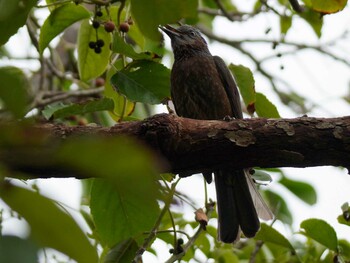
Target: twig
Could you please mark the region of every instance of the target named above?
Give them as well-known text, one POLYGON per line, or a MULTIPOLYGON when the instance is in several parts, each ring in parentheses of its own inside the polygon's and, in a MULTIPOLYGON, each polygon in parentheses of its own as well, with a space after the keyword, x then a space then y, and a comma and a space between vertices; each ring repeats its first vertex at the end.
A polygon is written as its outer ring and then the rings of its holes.
POLYGON ((299 4, 298 0, 289 0, 290 3, 294 11, 297 11, 295 12, 300 13, 304 11, 304 7, 299 4))
POLYGON ((155 224, 150 232, 149 236, 147 237, 142 245, 138 250, 132 262, 134 263, 141 262, 138 260, 140 260, 143 254, 148 248, 151 244, 157 233, 158 228, 165 214, 168 210, 172 201, 175 190, 177 185, 181 178, 178 179, 178 180, 173 183, 171 187, 171 191, 169 193, 168 198, 165 202, 164 206, 155 224))
POLYGON ((216 4, 226 18, 231 21, 234 21, 234 17, 231 16, 231 14, 227 12, 227 11, 222 4, 220 0, 214 0, 216 4))
POLYGON ((44 93, 46 92, 42 92, 40 96, 41 97, 39 100, 37 97, 30 107, 31 109, 39 107, 43 107, 50 104, 54 102, 61 101, 71 98, 77 98, 94 96, 98 95, 103 92, 104 88, 103 87, 99 87, 99 88, 84 90, 79 90, 67 92, 60 93, 52 96, 46 99, 41 99, 44 97, 49 95, 44 93))
POLYGON ((255 247, 252 253, 251 254, 249 261, 249 263, 254 263, 257 255, 261 248, 264 244, 264 242, 260 240, 259 239, 256 243, 255 247))
MULTIPOLYGON (((182 252, 177 254, 173 254, 165 263, 171 263, 181 259, 186 253, 190 247, 192 247, 194 243, 198 238, 199 236, 204 230, 201 226, 200 224, 199 227, 195 233, 188 241, 183 247, 183 251, 182 252)), ((214 208, 214 203, 210 203, 212 204, 208 204, 207 209, 207 214, 209 218, 209 216, 213 210, 214 208)))

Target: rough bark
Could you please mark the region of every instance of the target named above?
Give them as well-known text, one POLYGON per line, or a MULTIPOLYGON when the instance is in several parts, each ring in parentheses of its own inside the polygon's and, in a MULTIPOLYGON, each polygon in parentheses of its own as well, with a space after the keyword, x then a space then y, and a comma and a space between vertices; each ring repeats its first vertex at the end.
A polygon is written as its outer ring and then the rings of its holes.
MULTIPOLYGON (((25 128, 26 138, 30 138, 31 143, 27 143, 23 152, 23 146, 18 150, 14 144, 9 147, 9 142, 0 144, 0 161, 15 169, 32 173, 45 171, 49 176, 65 177, 75 175, 70 171, 61 166, 49 161, 52 147, 45 147, 49 145, 57 145, 66 138, 74 136, 113 136, 126 135, 134 137, 146 144, 157 153, 164 157, 170 165, 163 172, 181 173, 182 177, 196 172, 211 171, 221 168, 235 168, 258 167, 270 168, 275 167, 307 167, 328 165, 350 167, 350 117, 332 118, 319 118, 303 117, 291 119, 268 119, 260 118, 225 121, 207 121, 187 119, 165 114, 160 114, 142 121, 119 123, 112 127, 88 126, 67 126, 55 124, 43 124, 25 128), (36 137, 45 138, 44 142, 40 141, 40 147, 35 143, 36 137)), ((0 129, 6 129, 5 125, 0 125, 0 129)))

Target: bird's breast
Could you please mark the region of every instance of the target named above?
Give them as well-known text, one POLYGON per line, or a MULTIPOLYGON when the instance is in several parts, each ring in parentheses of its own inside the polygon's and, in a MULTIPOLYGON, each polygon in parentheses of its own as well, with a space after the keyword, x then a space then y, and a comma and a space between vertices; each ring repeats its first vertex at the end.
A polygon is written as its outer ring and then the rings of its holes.
POLYGON ((213 59, 212 56, 196 56, 176 61, 174 63, 171 75, 171 92, 172 98, 177 114, 181 116, 196 119, 221 119, 227 116, 232 116, 232 112, 229 100, 213 59))

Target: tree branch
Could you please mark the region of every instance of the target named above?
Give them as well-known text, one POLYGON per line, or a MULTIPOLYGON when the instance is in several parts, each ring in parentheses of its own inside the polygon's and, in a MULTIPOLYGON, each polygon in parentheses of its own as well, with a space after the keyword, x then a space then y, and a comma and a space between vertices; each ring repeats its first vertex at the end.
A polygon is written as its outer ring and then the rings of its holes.
MULTIPOLYGON (((0 162, 14 169, 34 174, 38 177, 65 177, 74 176, 80 178, 87 175, 77 175, 54 160, 54 154, 66 138, 86 135, 97 136, 115 136, 126 135, 134 137, 146 144, 157 153, 167 160, 170 165, 161 172, 173 172, 185 176, 204 171, 214 171, 218 169, 233 169, 251 167, 307 167, 328 165, 350 167, 350 117, 332 118, 319 118, 303 117, 292 119, 267 119, 261 118, 225 121, 214 120, 210 121, 186 119, 166 114, 160 114, 142 121, 119 123, 112 127, 86 126, 67 126, 55 124, 43 124, 24 129, 27 137, 29 133, 32 141, 35 136, 41 137, 46 136, 45 144, 41 143, 40 148, 32 142, 28 145, 16 143, 0 142, 0 162)), ((7 130, 6 126, 2 123, 0 130, 7 130)))

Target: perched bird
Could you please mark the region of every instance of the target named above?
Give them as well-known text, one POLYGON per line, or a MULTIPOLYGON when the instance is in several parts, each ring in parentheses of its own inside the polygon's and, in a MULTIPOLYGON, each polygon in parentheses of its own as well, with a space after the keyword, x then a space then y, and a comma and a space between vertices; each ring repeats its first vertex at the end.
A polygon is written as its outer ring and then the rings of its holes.
MULTIPOLYGON (((209 120, 219 120, 229 116, 238 119, 243 118, 238 90, 235 82, 224 62, 220 57, 211 55, 206 42, 197 29, 188 25, 183 25, 177 28, 166 25, 159 28, 170 37, 175 60, 171 73, 171 96, 175 107, 176 113, 180 116, 194 119, 209 120)), ((259 217, 265 220, 272 219, 273 215, 259 194, 249 173, 244 170, 223 170, 214 171, 217 198, 218 220, 218 239, 226 243, 231 243, 240 239, 241 230, 246 237, 254 237, 260 227, 259 217)), ((204 174, 207 181, 211 182, 211 175, 204 174)))

